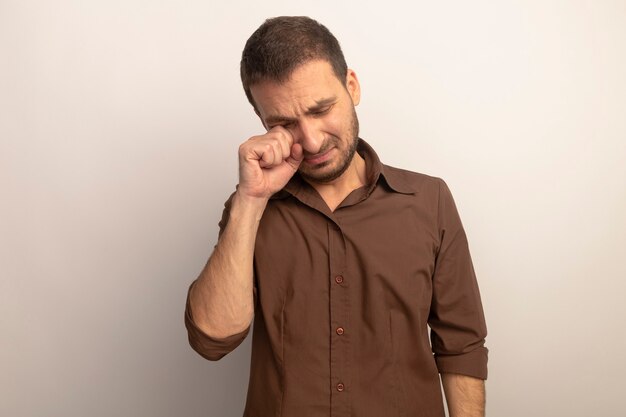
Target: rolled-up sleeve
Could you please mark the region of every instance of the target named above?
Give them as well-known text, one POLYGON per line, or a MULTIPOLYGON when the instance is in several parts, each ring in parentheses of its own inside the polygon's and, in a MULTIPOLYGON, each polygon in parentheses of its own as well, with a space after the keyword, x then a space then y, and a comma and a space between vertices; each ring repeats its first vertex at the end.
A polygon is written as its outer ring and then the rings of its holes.
MULTIPOLYGON (((190 294, 193 287, 197 283, 197 279, 190 284, 187 295, 184 319, 188 335, 189 343, 193 349, 203 357, 209 360, 215 361, 220 359, 240 345, 246 337, 250 330, 251 324, 243 331, 224 338, 218 338, 212 337, 207 334, 198 327, 194 320, 191 308, 190 299, 190 294)), ((235 192, 233 192, 225 203, 221 219, 219 225, 218 242, 228 222, 231 207, 235 192)), ((256 308, 256 285, 253 289, 254 303, 256 308)))
POLYGON ((192 288, 196 281, 190 285, 187 295, 185 314, 185 325, 187 329, 189 342, 192 348, 203 357, 209 360, 215 361, 220 359, 240 345, 246 337, 249 332, 251 325, 241 332, 224 338, 216 338, 208 335, 200 329, 194 321, 191 309, 189 295, 192 288))
POLYGON ((442 179, 438 179, 439 183, 439 196, 437 220, 439 235, 439 243, 433 276, 433 291, 429 321, 432 348, 439 373, 457 373, 487 380, 487 371, 488 349, 484 346, 487 330, 479 289, 469 250, 468 241, 452 195, 447 185, 442 179))

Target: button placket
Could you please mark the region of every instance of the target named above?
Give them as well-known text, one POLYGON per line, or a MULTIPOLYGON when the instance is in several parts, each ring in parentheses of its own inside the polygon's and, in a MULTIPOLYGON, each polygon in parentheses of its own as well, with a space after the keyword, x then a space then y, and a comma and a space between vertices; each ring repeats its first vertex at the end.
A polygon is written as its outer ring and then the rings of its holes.
POLYGON ((328 223, 330 282, 330 326, 329 330, 333 333, 330 342, 330 376, 333 395, 331 401, 331 416, 349 416, 351 407, 349 392, 347 388, 349 384, 350 360, 351 356, 350 347, 350 339, 345 329, 349 327, 349 317, 350 309, 349 288, 345 261, 346 253, 346 246, 343 234, 339 226, 332 221, 328 223))

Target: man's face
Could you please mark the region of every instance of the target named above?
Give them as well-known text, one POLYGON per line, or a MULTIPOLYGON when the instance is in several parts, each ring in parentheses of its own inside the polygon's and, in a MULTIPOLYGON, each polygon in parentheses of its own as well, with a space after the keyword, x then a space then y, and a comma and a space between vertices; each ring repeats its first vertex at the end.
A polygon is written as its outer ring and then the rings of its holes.
POLYGON ((358 104, 360 97, 360 87, 354 71, 348 70, 345 86, 335 75, 330 64, 324 60, 315 60, 304 64, 294 70, 287 82, 262 81, 250 87, 256 105, 258 114, 267 130, 277 126, 282 126, 292 134, 294 141, 303 147, 304 159, 299 169, 301 176, 309 181, 319 183, 329 183, 340 177, 350 165, 356 150, 358 131, 358 121, 354 107, 358 104))

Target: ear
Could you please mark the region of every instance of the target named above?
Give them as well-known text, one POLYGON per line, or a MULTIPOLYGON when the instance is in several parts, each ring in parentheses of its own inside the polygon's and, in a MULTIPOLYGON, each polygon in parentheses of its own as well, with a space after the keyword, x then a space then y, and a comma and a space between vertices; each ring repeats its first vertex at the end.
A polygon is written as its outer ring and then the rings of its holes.
POLYGON ((356 75, 355 71, 348 68, 346 78, 346 88, 353 101, 353 105, 355 106, 359 105, 361 92, 360 88, 360 84, 356 75))

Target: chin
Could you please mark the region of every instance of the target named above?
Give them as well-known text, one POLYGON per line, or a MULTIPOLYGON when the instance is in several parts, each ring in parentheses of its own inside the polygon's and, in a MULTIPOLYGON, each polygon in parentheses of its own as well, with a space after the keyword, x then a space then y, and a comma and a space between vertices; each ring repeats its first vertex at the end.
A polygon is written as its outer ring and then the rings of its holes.
POLYGON ((335 180, 341 176, 349 167, 350 163, 349 162, 338 168, 332 168, 329 163, 324 163, 319 166, 311 171, 301 171, 300 173, 303 178, 310 181, 320 183, 329 183, 335 180))

